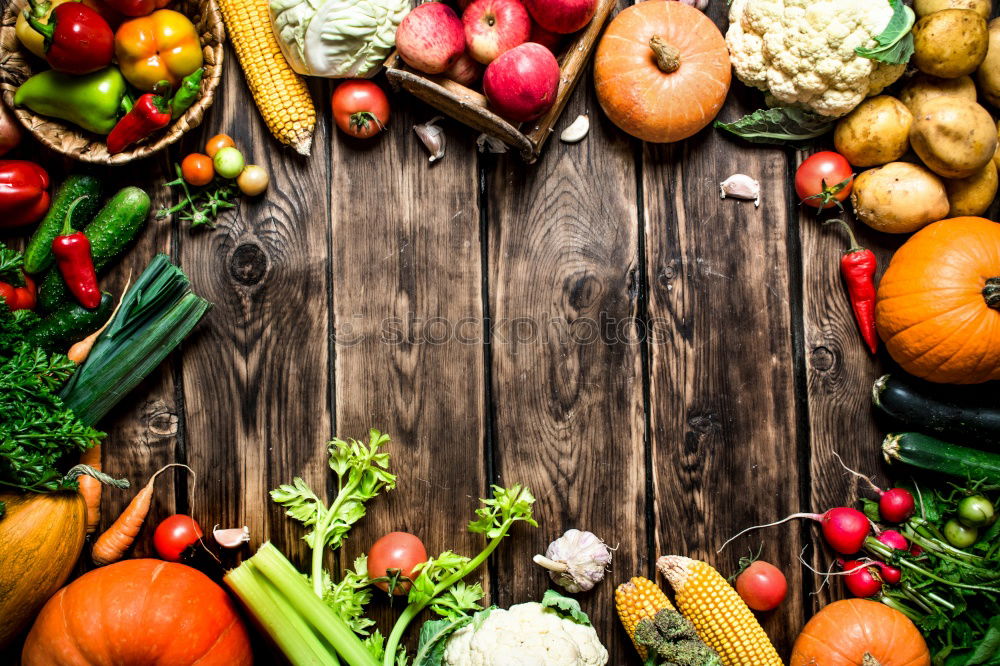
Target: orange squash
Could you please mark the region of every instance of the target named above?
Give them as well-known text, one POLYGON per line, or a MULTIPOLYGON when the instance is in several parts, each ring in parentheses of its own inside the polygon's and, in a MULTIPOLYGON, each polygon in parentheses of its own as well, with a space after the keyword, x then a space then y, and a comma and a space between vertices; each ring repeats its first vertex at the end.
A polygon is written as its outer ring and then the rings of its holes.
POLYGON ((196 664, 200 666, 249 666, 253 660, 248 636, 231 600, 222 589, 201 572, 186 565, 150 559, 136 559, 119 562, 89 572, 57 592, 44 606, 27 637, 22 654, 22 666, 144 666, 152 664, 196 664))
POLYGON ((979 217, 959 217, 935 222, 916 233, 896 252, 878 287, 876 307, 876 322, 879 334, 892 358, 907 372, 930 381, 943 383, 970 384, 1000 379, 1000 224, 979 217))
POLYGON ((731 67, 725 39, 715 24, 700 11, 681 2, 649 0, 624 9, 611 23, 597 46, 594 69, 596 94, 606 115, 622 130, 644 141, 662 143, 678 141, 697 133, 715 118, 723 104, 731 82, 731 67))
POLYGON ((789 666, 930 666, 931 660, 925 641, 916 626, 903 614, 881 603, 862 599, 849 599, 835 602, 824 607, 808 621, 795 642, 789 666))
POLYGON ((0 519, 0 618, 0 648, 7 645, 27 628, 43 604, 54 594, 70 575, 83 547, 85 538, 85 507, 83 499, 75 492, 45 493, 47 494, 2 492, 0 498, 6 507, 6 515, 0 519))

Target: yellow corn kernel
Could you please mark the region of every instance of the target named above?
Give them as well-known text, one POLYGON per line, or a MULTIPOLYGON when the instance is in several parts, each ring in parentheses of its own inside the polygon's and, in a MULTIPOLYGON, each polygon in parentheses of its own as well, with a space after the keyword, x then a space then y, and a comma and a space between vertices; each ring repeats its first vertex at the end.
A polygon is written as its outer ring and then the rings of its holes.
POLYGON ((699 637, 719 654, 725 666, 782 666, 782 661, 760 624, 732 586, 708 563, 680 556, 665 556, 658 559, 657 568, 675 590, 675 600, 682 615, 692 623, 699 637))
POLYGON ((304 79, 291 69, 280 50, 277 40, 272 31, 267 0, 219 0, 228 33, 237 55, 253 97, 268 128, 279 141, 290 146, 302 155, 308 155, 316 122, 316 112, 304 79))
POLYGON ((652 581, 643 577, 634 577, 629 581, 619 585, 615 592, 615 603, 618 616, 633 644, 644 661, 647 657, 647 648, 635 642, 635 633, 640 621, 644 619, 651 619, 662 610, 674 610, 673 606, 663 591, 652 581))

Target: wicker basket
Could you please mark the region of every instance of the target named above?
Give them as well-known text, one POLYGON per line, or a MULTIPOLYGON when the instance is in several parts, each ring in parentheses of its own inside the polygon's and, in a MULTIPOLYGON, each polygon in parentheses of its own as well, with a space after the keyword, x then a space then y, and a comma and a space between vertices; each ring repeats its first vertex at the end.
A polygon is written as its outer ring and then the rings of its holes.
POLYGON ((14 112, 23 125, 44 145, 71 158, 87 162, 106 164, 120 164, 148 156, 178 141, 184 133, 200 124, 206 111, 213 102, 214 94, 222 75, 224 30, 222 17, 214 0, 176 0, 171 6, 194 20, 203 44, 205 75, 201 85, 201 96, 186 112, 163 131, 141 142, 125 152, 110 156, 102 138, 63 121, 36 115, 26 109, 13 109, 13 99, 17 87, 32 75, 46 68, 45 64, 21 46, 14 31, 17 13, 27 4, 27 0, 11 0, 4 11, 0 39, 0 86, 4 101, 14 112))

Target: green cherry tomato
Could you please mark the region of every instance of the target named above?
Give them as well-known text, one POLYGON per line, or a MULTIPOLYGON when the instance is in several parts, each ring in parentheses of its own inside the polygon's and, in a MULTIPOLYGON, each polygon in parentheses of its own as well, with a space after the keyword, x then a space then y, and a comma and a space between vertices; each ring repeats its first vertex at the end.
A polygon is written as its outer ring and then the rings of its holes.
POLYGON ((955 519, 949 519, 945 525, 943 531, 945 537, 950 544, 957 548, 967 548, 973 545, 976 541, 978 537, 978 529, 967 527, 955 519))
POLYGON ((232 179, 237 177, 242 171, 245 165, 245 161, 243 156, 237 148, 229 146, 219 149, 213 158, 214 166, 216 173, 223 178, 232 179))
POLYGON ((975 495, 964 498, 959 502, 957 511, 958 519, 964 526, 971 528, 977 528, 986 526, 992 523, 995 516, 995 509, 992 503, 985 497, 981 495, 975 495))

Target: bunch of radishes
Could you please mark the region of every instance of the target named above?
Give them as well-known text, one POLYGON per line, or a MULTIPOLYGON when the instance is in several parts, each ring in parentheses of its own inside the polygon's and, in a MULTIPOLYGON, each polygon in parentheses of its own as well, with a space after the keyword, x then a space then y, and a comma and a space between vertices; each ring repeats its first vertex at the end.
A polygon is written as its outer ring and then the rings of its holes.
POLYGON ((500 116, 512 122, 526 122, 540 118, 555 102, 561 71, 554 55, 563 35, 578 31, 590 22, 596 10, 596 0, 522 0, 456 0, 463 16, 458 16, 452 7, 442 2, 429 2, 419 5, 406 16, 397 29, 396 44, 399 55, 409 66, 428 74, 442 75, 463 85, 472 86, 483 76, 483 89, 492 109, 500 116))

